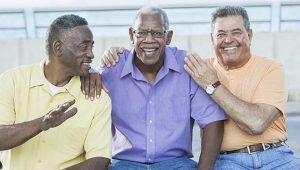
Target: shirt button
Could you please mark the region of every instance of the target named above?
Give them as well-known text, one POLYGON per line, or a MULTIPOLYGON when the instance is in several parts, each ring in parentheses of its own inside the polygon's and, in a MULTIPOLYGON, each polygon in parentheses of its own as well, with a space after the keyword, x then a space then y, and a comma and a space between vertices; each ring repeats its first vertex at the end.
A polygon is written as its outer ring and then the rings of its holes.
POLYGON ((152 104, 153 103, 150 99, 149 103, 152 104))
POLYGON ((152 143, 152 139, 151 139, 148 141, 152 143))
POLYGON ((148 161, 151 161, 151 158, 149 158, 148 161))
POLYGON ((38 160, 38 163, 41 163, 42 161, 43 160, 38 160))
POLYGON ((151 125, 152 121, 152 120, 150 120, 149 122, 151 125))

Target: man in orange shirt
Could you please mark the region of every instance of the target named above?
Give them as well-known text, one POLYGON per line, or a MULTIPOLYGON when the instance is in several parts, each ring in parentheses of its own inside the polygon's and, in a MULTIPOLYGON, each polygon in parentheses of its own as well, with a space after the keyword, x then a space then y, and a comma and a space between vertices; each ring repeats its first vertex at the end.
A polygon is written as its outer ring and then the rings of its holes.
POLYGON ((273 59, 261 57, 253 55, 250 51, 251 40, 253 35, 246 10, 241 7, 228 6, 217 9, 212 15, 212 29, 211 38, 217 58, 210 61, 203 60, 198 54, 194 53, 185 58, 186 63, 185 69, 193 78, 224 110, 230 118, 225 122, 224 135, 220 156, 215 165, 215 169, 300 169, 300 159, 294 156, 292 152, 285 143, 287 139, 285 120, 286 116, 285 111, 285 107, 287 99, 287 94, 284 83, 284 73, 282 65, 273 59))

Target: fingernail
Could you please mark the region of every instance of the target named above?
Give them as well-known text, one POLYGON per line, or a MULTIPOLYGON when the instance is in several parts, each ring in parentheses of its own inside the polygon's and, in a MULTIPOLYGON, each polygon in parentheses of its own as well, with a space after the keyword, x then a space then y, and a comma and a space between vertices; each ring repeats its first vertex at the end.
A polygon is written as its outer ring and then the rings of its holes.
POLYGON ((94 97, 91 97, 92 102, 94 99, 94 97))
POLYGON ((82 91, 84 95, 85 93, 84 89, 83 91, 82 91))
POLYGON ((100 97, 100 95, 96 95, 97 99, 101 98, 100 97))
POLYGON ((85 98, 88 99, 89 98, 88 95, 85 95, 85 98))

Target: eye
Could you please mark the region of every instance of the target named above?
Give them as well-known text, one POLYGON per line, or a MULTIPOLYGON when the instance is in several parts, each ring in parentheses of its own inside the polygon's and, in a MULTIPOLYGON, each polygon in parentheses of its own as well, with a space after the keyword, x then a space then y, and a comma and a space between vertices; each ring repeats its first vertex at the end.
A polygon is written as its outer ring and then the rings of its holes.
POLYGON ((227 35, 224 33, 218 33, 217 35, 217 39, 218 37, 220 39, 225 37, 227 35))
POLYGON ((233 34, 231 35, 238 36, 242 34, 241 31, 235 31, 231 33, 233 34))
POLYGON ((135 32, 138 37, 142 37, 148 34, 147 33, 146 31, 137 31, 135 32))
POLYGON ((84 44, 80 45, 80 50, 82 51, 86 51, 88 49, 88 45, 84 44))
POLYGON ((152 33, 153 37, 163 37, 164 33, 164 32, 157 31, 153 31, 152 33))

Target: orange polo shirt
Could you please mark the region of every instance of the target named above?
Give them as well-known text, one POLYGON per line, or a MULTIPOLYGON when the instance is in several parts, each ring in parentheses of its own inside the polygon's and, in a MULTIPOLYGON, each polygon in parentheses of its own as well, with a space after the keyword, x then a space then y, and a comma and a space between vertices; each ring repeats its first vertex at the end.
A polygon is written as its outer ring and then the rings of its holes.
POLYGON ((274 59, 256 56, 252 56, 248 62, 242 67, 238 69, 226 70, 218 63, 216 59, 213 60, 213 67, 217 70, 218 76, 222 84, 232 93, 239 98, 250 103, 262 103, 274 106, 282 112, 282 115, 273 123, 269 126, 263 134, 254 136, 249 135, 243 131, 230 119, 225 122, 223 143, 221 149, 223 151, 229 151, 243 148, 249 145, 260 143, 275 143, 287 139, 285 117, 286 119, 285 110, 287 99, 287 92, 285 88, 284 72, 283 67, 280 63, 274 60, 274 59))

